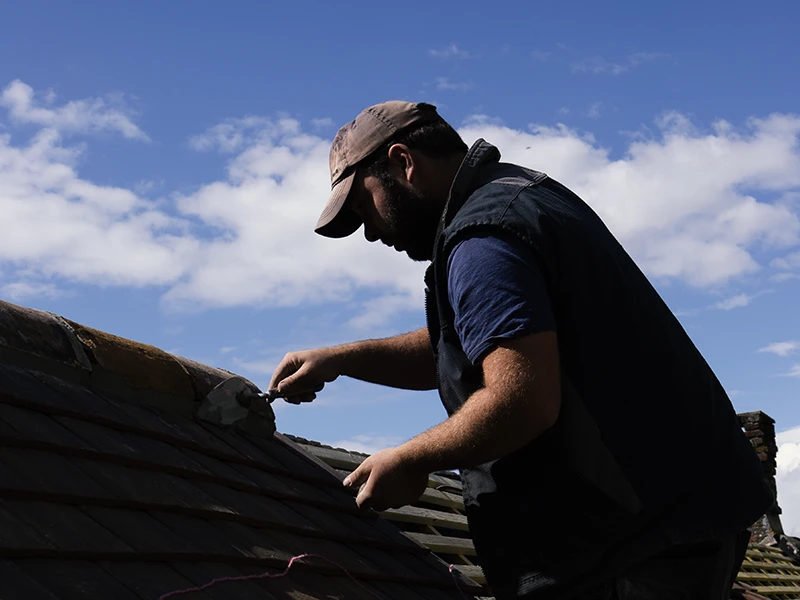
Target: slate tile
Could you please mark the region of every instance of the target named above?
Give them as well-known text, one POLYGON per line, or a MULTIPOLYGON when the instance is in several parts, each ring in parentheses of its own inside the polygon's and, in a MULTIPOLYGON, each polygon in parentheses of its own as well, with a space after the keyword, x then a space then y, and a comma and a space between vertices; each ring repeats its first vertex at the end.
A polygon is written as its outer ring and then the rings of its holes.
POLYGON ((138 461, 148 462, 161 467, 167 465, 173 468, 207 474, 204 468, 168 444, 164 442, 133 433, 118 431, 111 428, 67 417, 54 417, 71 431, 86 440, 91 440, 92 445, 100 452, 138 461))
POLYGON ((352 552, 373 564, 376 571, 380 572, 397 580, 417 580, 423 576, 416 572, 407 565, 401 553, 397 552, 389 553, 380 549, 360 547, 352 545, 352 552))
POLYGON ((94 451, 93 445, 72 433, 52 417, 42 413, 14 406, 4 402, 0 399, 0 419, 11 427, 14 433, 7 434, 16 439, 33 441, 88 451, 94 451))
POLYGON ((31 527, 58 549, 67 552, 127 553, 131 553, 132 549, 109 531, 87 516, 74 506, 45 502, 4 501, 4 506, 11 514, 31 527))
POLYGON ((275 438, 263 439, 240 433, 240 438, 252 443, 273 461, 281 465, 283 469, 294 476, 331 485, 341 485, 333 476, 319 467, 310 460, 305 459, 286 446, 275 438))
POLYGON ((288 547, 282 537, 279 542, 274 531, 255 527, 231 521, 212 520, 208 522, 236 545, 246 548, 249 553, 258 558, 273 561, 279 561, 285 564, 297 553, 288 547))
POLYGON ((37 490, 37 486, 29 479, 13 468, 8 464, 1 460, 11 448, 0 446, 0 495, 2 495, 2 490, 20 491, 31 492, 37 490))
POLYGON ((130 424, 140 429, 152 432, 176 442, 187 443, 192 443, 192 437, 183 431, 181 427, 167 422, 149 407, 119 398, 104 391, 100 393, 107 403, 124 415, 130 424))
MULTIPOLYGON (((369 590, 388 600, 434 600, 428 595, 420 595, 418 586, 412 586, 390 582, 370 582, 365 584, 369 590)), ((442 597, 436 595, 436 600, 441 600, 442 597)), ((426 593, 432 591, 426 589, 426 593)), ((463 597, 459 600, 465 600, 463 597)))
MULTIPOLYGON (((268 590, 277 598, 281 600, 376 600, 376 597, 363 588, 361 582, 356 583, 341 572, 341 577, 323 575, 311 572, 307 566, 296 563, 285 577, 257 580, 258 584, 268 590)), ((259 574, 257 569, 249 567, 241 569, 248 574, 259 574)), ((378 595, 377 600, 390 600, 378 595)))
POLYGON ((70 461, 119 499, 156 506, 230 513, 231 509, 213 497, 206 494, 192 482, 178 476, 105 462, 86 459, 73 459, 70 461))
POLYGON ((233 482, 249 487, 256 487, 255 482, 248 478, 239 470, 233 468, 230 463, 226 463, 219 459, 188 448, 182 448, 182 452, 186 453, 187 456, 201 465, 212 475, 217 478, 224 479, 226 483, 233 482))
POLYGON ((255 556, 247 547, 246 543, 240 539, 236 539, 223 533, 206 519, 172 513, 155 511, 150 514, 162 525, 177 535, 186 540, 204 554, 237 557, 246 557, 251 558, 255 556))
POLYGON ((198 554, 200 550, 183 537, 164 525, 147 512, 136 510, 86 506, 82 510, 95 521, 111 532, 137 553, 154 554, 172 553, 189 554, 198 554))
POLYGON ((294 487, 289 484, 289 479, 285 477, 280 477, 257 468, 245 465, 233 464, 229 464, 230 468, 246 477, 257 485, 260 489, 274 492, 291 497, 302 498, 302 496, 294 487))
POLYGON ((2 586, 2 596, 3 600, 60 600, 55 595, 32 577, 23 571, 11 561, 7 560, 0 560, 0 586, 2 586))
POLYGON ((13 448, 4 448, 0 453, 0 466, 4 463, 18 473, 24 473, 26 478, 34 484, 37 490, 52 494, 64 494, 95 498, 112 498, 111 494, 78 468, 68 459, 56 453, 37 450, 13 448))
POLYGON ((0 395, 5 394, 21 400, 37 401, 41 396, 46 394, 49 390, 44 384, 33 376, 31 372, 17 368, 7 364, 0 364, 0 395))
POLYGON ((281 471, 286 469, 283 466, 266 454, 263 450, 244 439, 241 435, 234 434, 229 431, 217 426, 202 422, 200 422, 199 426, 230 447, 236 450, 239 455, 249 460, 265 466, 267 469, 281 471))
POLYGON ((11 550, 54 550, 55 548, 46 537, 38 531, 23 519, 21 519, 5 508, 6 500, 0 503, 0 548, 11 550))
POLYGON ((217 499, 233 510, 236 514, 253 519, 257 519, 272 524, 285 526, 308 531, 319 531, 318 527, 278 500, 241 491, 208 482, 196 482, 198 487, 212 497, 217 499))
POLYGON ((168 425, 178 429, 192 440, 197 445, 201 448, 221 456, 235 460, 241 460, 245 458, 235 449, 223 441, 211 431, 205 428, 202 424, 171 413, 158 411, 158 416, 168 425))
MULTIPOLYGON (((277 600, 274 596, 252 581, 227 581, 218 583, 204 590, 206 594, 215 600, 277 600)), ((172 563, 173 568, 184 577, 189 580, 197 586, 205 584, 214 579, 226 577, 238 577, 244 575, 241 570, 224 564, 204 562, 193 563, 187 562, 172 563)))
MULTIPOLYGON (((105 571, 138 596, 144 600, 156 600, 167 593, 196 586, 168 565, 152 562, 107 562, 98 563, 105 571)), ((211 597, 203 592, 194 592, 177 597, 186 600, 211 600, 211 597)))
POLYGON ((18 566, 24 571, 54 593, 61 600, 111 599, 116 600, 140 600, 142 599, 96 564, 91 562, 62 559, 50 560, 31 559, 16 561, 18 566))
POLYGON ((44 385, 48 393, 40 393, 36 398, 35 402, 58 411, 67 411, 76 415, 86 415, 94 418, 101 419, 116 423, 127 424, 129 420, 123 413, 117 410, 102 398, 87 388, 45 373, 37 372, 29 373, 44 385))
POLYGON ((340 566, 355 575, 362 576, 378 576, 379 571, 374 564, 360 556, 344 544, 320 538, 302 537, 282 532, 276 532, 272 535, 278 542, 283 544, 286 548, 290 548, 294 555, 309 554, 315 554, 325 558, 312 558, 304 559, 304 562, 327 570, 334 569, 340 566))

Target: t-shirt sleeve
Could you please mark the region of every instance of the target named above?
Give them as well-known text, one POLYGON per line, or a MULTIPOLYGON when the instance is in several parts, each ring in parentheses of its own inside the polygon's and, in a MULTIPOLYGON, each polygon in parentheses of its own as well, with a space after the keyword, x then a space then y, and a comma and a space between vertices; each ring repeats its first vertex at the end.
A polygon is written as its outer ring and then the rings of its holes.
POLYGON ((481 234, 462 240, 455 246, 448 259, 448 296, 455 315, 455 328, 467 357, 475 364, 501 341, 556 329, 550 300, 533 252, 524 242, 512 237, 499 237, 481 234))

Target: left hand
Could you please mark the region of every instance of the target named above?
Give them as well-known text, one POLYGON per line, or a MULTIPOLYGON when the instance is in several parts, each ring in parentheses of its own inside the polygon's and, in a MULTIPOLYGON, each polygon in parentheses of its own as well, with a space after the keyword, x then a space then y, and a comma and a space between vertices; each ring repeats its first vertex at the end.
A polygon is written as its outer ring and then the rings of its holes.
POLYGON ((379 511, 408 505, 418 500, 427 487, 428 473, 415 464, 415 462, 406 457, 401 447, 382 450, 365 459, 342 483, 349 488, 361 486, 356 501, 360 508, 371 508, 379 511))

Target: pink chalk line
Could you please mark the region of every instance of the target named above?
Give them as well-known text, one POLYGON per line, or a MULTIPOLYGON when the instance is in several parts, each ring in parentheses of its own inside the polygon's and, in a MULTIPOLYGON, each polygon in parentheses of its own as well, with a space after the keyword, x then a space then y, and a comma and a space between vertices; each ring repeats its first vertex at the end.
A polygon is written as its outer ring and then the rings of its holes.
MULTIPOLYGON (((286 576, 295 562, 307 558, 319 558, 335 566, 345 573, 356 585, 378 600, 383 600, 363 585, 346 569, 341 565, 325 556, 309 553, 295 556, 291 558, 285 570, 280 573, 265 573, 253 575, 239 576, 232 576, 216 578, 200 586, 173 591, 162 595, 158 600, 165 600, 171 597, 202 591, 220 583, 233 582, 262 579, 274 579, 286 576)), ((462 597, 466 598, 458 585, 458 581, 454 572, 454 564, 449 565, 449 571, 454 580, 457 588, 462 597)))

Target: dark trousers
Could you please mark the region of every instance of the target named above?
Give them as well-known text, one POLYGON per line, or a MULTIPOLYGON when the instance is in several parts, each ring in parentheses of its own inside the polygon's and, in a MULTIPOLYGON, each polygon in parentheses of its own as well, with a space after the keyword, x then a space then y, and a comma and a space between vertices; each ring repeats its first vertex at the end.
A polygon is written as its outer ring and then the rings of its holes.
POLYGON ((739 534, 711 542, 676 547, 636 565, 623 574, 602 584, 580 596, 583 600, 730 600, 731 589, 744 558, 749 538, 749 531, 744 531, 739 534))

